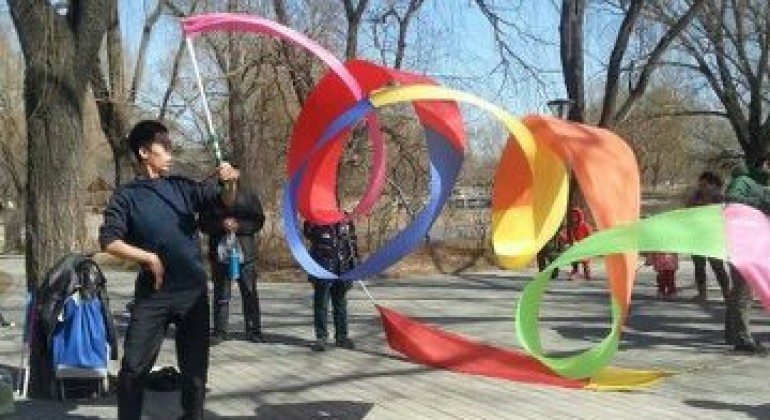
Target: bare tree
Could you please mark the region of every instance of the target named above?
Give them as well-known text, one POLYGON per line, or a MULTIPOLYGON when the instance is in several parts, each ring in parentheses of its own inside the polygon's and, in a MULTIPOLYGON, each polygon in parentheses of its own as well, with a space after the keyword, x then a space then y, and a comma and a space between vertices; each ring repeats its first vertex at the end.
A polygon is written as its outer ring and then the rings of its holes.
MULTIPOLYGON (((627 140, 634 151, 638 161, 641 178, 643 183, 655 189, 664 182, 674 183, 689 179, 697 169, 696 157, 700 140, 697 129, 703 125, 702 121, 669 115, 655 115, 663 111, 674 114, 679 110, 687 109, 698 103, 697 97, 682 90, 676 84, 676 80, 666 79, 650 88, 643 98, 638 101, 636 110, 627 118, 617 124, 614 128, 623 138, 627 140)), ((601 104, 597 104, 598 112, 600 112, 601 104)))
MULTIPOLYGON (((694 0, 675 10, 671 24, 662 33, 649 51, 642 52, 640 56, 629 58, 627 52, 634 30, 643 23, 642 18, 646 9, 652 3, 644 0, 620 1, 617 6, 623 15, 607 65, 604 96, 601 113, 597 125, 604 127, 610 127, 627 117, 636 102, 645 92, 656 69, 660 67, 662 58, 677 38, 693 20, 699 11, 705 4, 706 0, 694 0), (629 91, 619 105, 621 78, 624 69, 638 76, 633 80, 629 74, 629 91)), ((583 34, 586 15, 586 0, 563 0, 561 8, 560 35, 560 46, 563 73, 569 99, 574 103, 569 118, 575 121, 585 122, 585 83, 583 58, 586 52, 583 43, 583 34)), ((671 2, 677 4, 681 2, 671 2)))
POLYGON ((382 6, 372 19, 375 45, 383 53, 387 50, 380 41, 380 36, 378 30, 378 25, 387 26, 389 21, 395 21, 395 47, 393 53, 393 60, 392 67, 398 69, 402 67, 407 48, 407 37, 413 20, 424 4, 426 0, 410 0, 401 4, 395 2, 388 4, 382 6))
MULTIPOLYGON (((47 0, 9 0, 8 4, 25 59, 24 96, 28 145, 26 216, 26 272, 28 289, 35 293, 46 270, 64 255, 80 248, 85 236, 84 211, 81 198, 82 188, 79 177, 79 170, 83 161, 83 112, 89 77, 82 70, 83 63, 95 63, 108 23, 105 17, 113 0, 83 0, 71 2, 65 14, 57 15, 47 0)), ((32 355, 31 395, 47 395, 49 391, 45 370, 40 363, 46 355, 32 355)))
MULTIPOLYGON (((135 96, 135 83, 132 83, 132 90, 127 93, 124 71, 123 48, 117 2, 113 2, 109 6, 108 20, 109 24, 106 39, 107 56, 106 71, 102 71, 98 61, 90 68, 90 80, 98 108, 101 126, 113 154, 114 172, 114 183, 115 187, 130 179, 135 172, 127 145, 123 140, 128 128, 131 112, 129 104, 135 96)), ((156 8, 155 20, 159 14, 160 5, 156 8)), ((141 73, 138 69, 135 73, 135 81, 141 73)), ((143 38, 148 33, 143 32, 143 38)))
POLYGON ((345 46, 345 58, 349 60, 354 58, 357 56, 359 43, 358 38, 360 29, 364 14, 366 12, 369 0, 358 0, 357 2, 353 0, 342 0, 348 25, 347 30, 347 38, 345 46))
MULTIPOLYGON (((101 126, 112 151, 116 186, 132 178, 136 169, 128 147, 124 140, 131 119, 136 114, 137 100, 146 67, 147 52, 153 30, 163 12, 168 9, 177 16, 189 15, 198 6, 199 0, 190 1, 189 9, 185 10, 168 0, 158 0, 150 11, 146 14, 142 29, 136 60, 130 67, 134 71, 129 83, 124 72, 127 62, 124 52, 125 47, 121 34, 121 26, 117 4, 112 2, 109 12, 109 24, 106 43, 107 61, 102 65, 98 62, 90 68, 90 81, 97 102, 101 126)), ((182 50, 180 44, 175 55, 169 78, 169 87, 160 102, 158 114, 161 119, 164 117, 177 76, 182 50)))
MULTIPOLYGON (((689 69, 705 78, 708 86, 721 103, 721 109, 690 110, 690 114, 719 115, 725 117, 733 129, 748 164, 755 165, 770 148, 770 110, 768 106, 770 98, 770 6, 765 0, 707 0, 705 8, 696 21, 682 36, 683 49, 689 57, 689 61, 672 63, 676 66, 689 69)), ((669 13, 660 13, 665 23, 670 21, 669 13)), ((662 7, 661 12, 668 12, 662 7)))

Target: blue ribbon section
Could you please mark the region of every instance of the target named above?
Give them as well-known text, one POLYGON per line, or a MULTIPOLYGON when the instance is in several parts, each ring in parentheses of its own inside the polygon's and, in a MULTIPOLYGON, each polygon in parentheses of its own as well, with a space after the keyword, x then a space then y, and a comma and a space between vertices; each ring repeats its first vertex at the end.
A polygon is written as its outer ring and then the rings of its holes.
POLYGON ((340 279, 351 281, 375 275, 385 270, 416 248, 427 234, 449 196, 465 157, 453 147, 448 139, 429 127, 424 127, 430 162, 430 189, 428 202, 412 223, 354 268, 338 276, 324 268, 312 258, 302 240, 300 223, 297 217, 296 195, 309 161, 317 152, 342 131, 375 110, 369 100, 362 100, 332 122, 311 151, 292 175, 284 190, 282 212, 285 234, 290 250, 297 261, 309 275, 321 279, 340 279))

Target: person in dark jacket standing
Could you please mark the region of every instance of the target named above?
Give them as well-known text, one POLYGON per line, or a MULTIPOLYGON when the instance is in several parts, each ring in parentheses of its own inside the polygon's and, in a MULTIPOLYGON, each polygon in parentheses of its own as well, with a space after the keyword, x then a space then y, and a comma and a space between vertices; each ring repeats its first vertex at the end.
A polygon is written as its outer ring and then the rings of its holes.
MULTIPOLYGON (((740 352, 766 354, 766 348, 753 337, 749 330, 750 312, 753 301, 752 291, 738 270, 731 266, 730 271, 732 282, 732 287, 726 301, 725 324, 725 338, 728 345, 733 345, 735 351, 740 352)), ((770 214, 770 189, 762 183, 770 172, 770 155, 763 158, 756 171, 751 172, 739 167, 733 171, 733 175, 725 193, 726 202, 739 203, 751 206, 763 212, 767 215, 770 214)))
MULTIPOLYGON (((730 279, 722 261, 716 258, 708 258, 703 256, 693 255, 692 259, 694 267, 694 276, 697 293, 694 299, 696 302, 705 303, 708 297, 707 284, 706 262, 710 265, 722 292, 722 296, 726 300, 729 294, 730 288, 730 279)), ((720 203, 724 202, 723 185, 722 179, 716 173, 709 171, 705 171, 698 177, 698 185, 694 192, 687 198, 686 207, 700 206, 720 203)))
POLYGON ((226 162, 216 170, 223 186, 202 184, 183 177, 168 176, 172 158, 168 129, 161 122, 146 120, 135 124, 128 137, 128 146, 139 162, 141 175, 116 190, 104 212, 104 222, 99 231, 99 239, 102 249, 115 256, 138 263, 141 267, 136 282, 130 320, 125 334, 124 353, 118 379, 118 419, 141 419, 144 381, 154 364, 169 323, 176 323, 176 344, 178 364, 181 372, 181 403, 185 419, 202 419, 208 366, 209 328, 209 303, 207 293, 207 278, 202 261, 196 214, 208 207, 233 204, 236 195, 239 172, 226 162))
MULTIPOLYGON (((327 225, 314 224, 306 221, 303 227, 304 236, 310 241, 310 254, 319 264, 331 272, 339 274, 349 270, 357 264, 359 255, 354 224, 350 220, 327 225)), ((354 343, 348 336, 347 303, 346 294, 351 286, 351 282, 344 280, 327 280, 309 276, 309 280, 314 288, 313 303, 314 327, 316 340, 311 347, 313 351, 325 351, 328 338, 327 322, 328 318, 328 304, 331 299, 335 335, 335 344, 339 347, 350 349, 354 349, 354 343)))
POLYGON ((208 235, 209 259, 214 287, 213 328, 212 345, 227 340, 230 297, 233 281, 237 281, 241 294, 244 319, 244 328, 249 340, 255 342, 263 342, 259 300, 257 285, 257 243, 256 236, 263 226, 265 219, 261 203, 256 195, 241 188, 234 204, 228 207, 215 207, 201 213, 200 218, 200 229, 208 235), (237 241, 236 245, 241 252, 242 258, 237 269, 237 278, 233 279, 229 269, 228 248, 233 245, 228 245, 229 232, 233 233, 232 237, 237 241))

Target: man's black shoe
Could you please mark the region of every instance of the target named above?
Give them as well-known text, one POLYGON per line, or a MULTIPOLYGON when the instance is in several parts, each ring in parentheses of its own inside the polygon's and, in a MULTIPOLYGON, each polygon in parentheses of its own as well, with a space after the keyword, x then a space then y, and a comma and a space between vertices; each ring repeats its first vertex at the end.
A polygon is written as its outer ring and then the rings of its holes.
POLYGON ((317 352, 321 352, 326 350, 326 340, 324 339, 317 339, 311 346, 311 350, 317 352))
POLYGON ((355 345, 353 341, 352 340, 348 338, 343 338, 345 339, 339 339, 335 340, 336 342, 336 346, 341 348, 350 349, 350 350, 355 349, 355 345))
POLYGON ((761 343, 755 340, 754 342, 742 342, 734 345, 734 351, 740 353, 744 353, 758 355, 766 355, 769 351, 761 343))
POLYGON ((248 333, 247 339, 252 342, 257 343, 262 343, 266 342, 261 332, 255 332, 257 331, 248 333))

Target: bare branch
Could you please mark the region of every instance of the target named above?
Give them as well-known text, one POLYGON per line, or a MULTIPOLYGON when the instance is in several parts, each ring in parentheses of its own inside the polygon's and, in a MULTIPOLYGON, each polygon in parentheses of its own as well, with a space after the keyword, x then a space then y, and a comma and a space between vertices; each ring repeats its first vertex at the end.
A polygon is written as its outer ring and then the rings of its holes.
POLYGON ((137 90, 142 78, 145 68, 146 53, 148 48, 152 30, 161 15, 163 8, 163 4, 171 2, 162 1, 158 1, 154 9, 148 16, 144 22, 136 61, 134 67, 134 72, 130 89, 128 93, 128 103, 135 103, 137 90))
POLYGON ((627 117, 633 106, 635 101, 639 99, 645 91, 650 81, 652 75, 659 63, 660 59, 674 41, 690 23, 705 4, 707 0, 694 0, 690 7, 662 37, 652 51, 640 74, 635 86, 631 90, 630 94, 626 99, 616 114, 613 118, 614 121, 622 120, 627 117))

